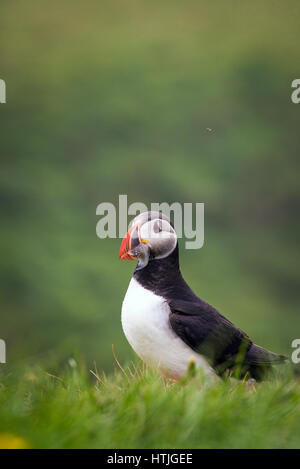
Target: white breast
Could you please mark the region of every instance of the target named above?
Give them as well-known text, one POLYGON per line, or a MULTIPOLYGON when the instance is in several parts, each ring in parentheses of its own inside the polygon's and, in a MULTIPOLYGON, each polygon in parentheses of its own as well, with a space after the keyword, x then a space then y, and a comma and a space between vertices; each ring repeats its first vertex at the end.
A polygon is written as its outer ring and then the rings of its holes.
POLYGON ((174 379, 178 379, 186 372, 189 360, 192 358, 196 361, 196 366, 201 366, 205 372, 212 373, 212 370, 204 357, 194 351, 180 339, 170 326, 169 319, 170 309, 164 298, 156 295, 143 287, 133 278, 132 278, 122 305, 122 326, 127 339, 132 347, 139 356, 147 363, 158 368, 166 376, 174 379))

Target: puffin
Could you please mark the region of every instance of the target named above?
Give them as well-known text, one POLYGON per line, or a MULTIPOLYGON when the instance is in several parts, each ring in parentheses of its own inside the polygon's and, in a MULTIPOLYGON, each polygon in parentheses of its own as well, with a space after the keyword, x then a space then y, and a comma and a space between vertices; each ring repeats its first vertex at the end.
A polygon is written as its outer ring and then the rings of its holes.
POLYGON ((123 260, 136 260, 137 264, 122 304, 121 319, 123 331, 129 343, 138 356, 148 365, 157 369, 166 379, 179 380, 186 375, 191 362, 195 368, 200 368, 205 376, 235 376, 241 379, 253 379, 260 382, 273 365, 285 362, 287 358, 256 345, 247 334, 237 327, 212 306, 195 294, 184 279, 180 271, 178 239, 173 225, 168 217, 161 212, 149 211, 140 214, 134 218, 127 233, 121 243, 119 258, 123 260))

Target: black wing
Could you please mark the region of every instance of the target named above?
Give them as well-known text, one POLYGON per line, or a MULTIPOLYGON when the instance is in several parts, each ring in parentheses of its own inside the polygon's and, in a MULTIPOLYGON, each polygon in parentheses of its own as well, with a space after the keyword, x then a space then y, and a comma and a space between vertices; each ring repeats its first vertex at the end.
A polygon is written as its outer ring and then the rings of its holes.
POLYGON ((285 356, 276 354, 265 349, 253 343, 246 333, 236 327, 213 307, 199 298, 195 301, 172 300, 168 303, 171 310, 170 317, 170 324, 175 333, 188 345, 195 351, 205 356, 218 374, 222 374, 228 369, 238 368, 238 372, 241 377, 248 373, 249 375, 257 380, 261 380, 270 369, 271 365, 283 363, 288 359, 285 356))
POLYGON ((240 354, 245 356, 251 347, 252 342, 248 336, 243 331, 236 327, 213 307, 199 298, 199 301, 192 301, 172 300, 168 303, 171 310, 170 317, 170 324, 175 333, 188 345, 195 351, 206 357, 210 363, 217 371, 221 373, 227 368, 231 368, 240 354))

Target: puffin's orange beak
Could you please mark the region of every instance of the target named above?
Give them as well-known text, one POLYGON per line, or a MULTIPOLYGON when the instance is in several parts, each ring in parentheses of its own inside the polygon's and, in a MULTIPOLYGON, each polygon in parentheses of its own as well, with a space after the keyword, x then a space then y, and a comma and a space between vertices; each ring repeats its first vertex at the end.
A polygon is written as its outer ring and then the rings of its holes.
POLYGON ((122 241, 120 249, 119 258, 121 260, 134 260, 138 258, 134 257, 130 254, 129 253, 133 247, 132 244, 132 238, 131 238, 134 231, 134 230, 138 228, 138 225, 136 224, 129 230, 122 241))

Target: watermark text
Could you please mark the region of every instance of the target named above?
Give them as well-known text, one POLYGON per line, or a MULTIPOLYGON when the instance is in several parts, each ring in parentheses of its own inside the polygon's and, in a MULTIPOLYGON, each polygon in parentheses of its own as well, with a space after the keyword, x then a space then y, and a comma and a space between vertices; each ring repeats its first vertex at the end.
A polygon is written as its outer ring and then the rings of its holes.
POLYGON ((0 103, 4 104, 5 102, 6 104, 6 84, 4 80, 2 79, 0 79, 0 103))
POLYGON ((6 344, 4 340, 0 339, 0 363, 6 363, 6 344))
POLYGON ((119 202, 118 207, 109 202, 103 202, 98 205, 96 209, 96 215, 101 216, 96 226, 96 234, 100 239, 111 238, 124 238, 129 228, 128 216, 135 217, 141 213, 150 211, 161 212, 169 218, 173 220, 173 224, 178 238, 186 238, 185 249, 200 249, 204 243, 204 203, 185 203, 173 202, 171 205, 165 202, 159 203, 151 203, 149 208, 143 202, 134 202, 128 206, 127 195, 119 195, 119 202))
POLYGON ((295 349, 292 354, 291 359, 294 364, 299 364, 300 362, 300 339, 294 339, 291 345, 293 349, 295 349))
POLYGON ((291 99, 294 104, 298 104, 300 101, 300 79, 294 79, 292 82, 291 87, 296 89, 292 92, 291 96, 291 99))

